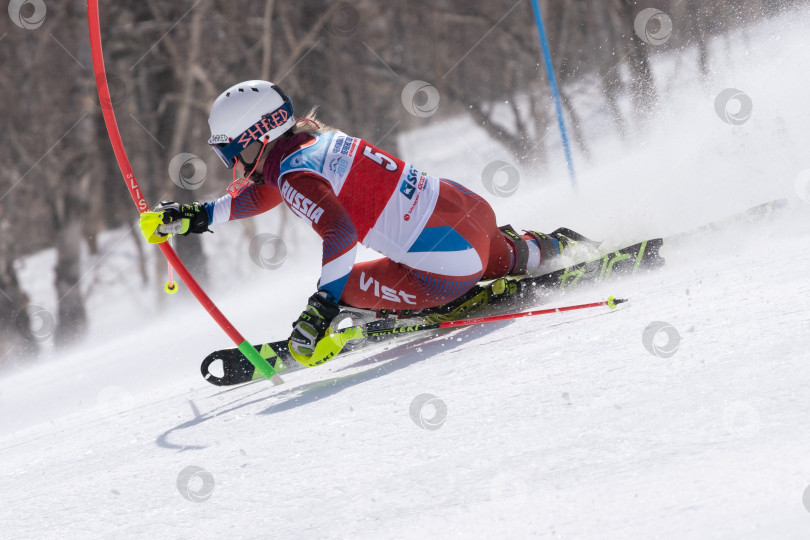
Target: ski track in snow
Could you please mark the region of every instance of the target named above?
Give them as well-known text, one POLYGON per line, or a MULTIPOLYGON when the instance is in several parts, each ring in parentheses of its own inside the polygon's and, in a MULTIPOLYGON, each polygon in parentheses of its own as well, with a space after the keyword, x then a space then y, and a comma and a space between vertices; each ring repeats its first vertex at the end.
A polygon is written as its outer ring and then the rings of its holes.
MULTIPOLYGON (((549 306, 600 300, 611 294, 632 299, 615 311, 575 312, 467 328, 393 347, 361 351, 318 368, 289 374, 280 388, 261 382, 225 389, 207 385, 198 374, 199 360, 227 341, 187 299, 157 317, 151 305, 118 299, 139 315, 137 325, 109 306, 107 321, 95 321, 94 340, 54 360, 0 379, 0 534, 3 538, 218 537, 384 538, 461 537, 778 539, 808 538, 810 516, 801 499, 810 482, 810 433, 803 423, 810 414, 810 220, 810 205, 791 194, 795 174, 808 165, 790 150, 764 188, 756 146, 770 141, 769 117, 763 112, 755 132, 723 124, 714 117, 695 121, 692 108, 672 130, 683 132, 691 121, 704 130, 736 130, 731 148, 718 141, 708 162, 692 160, 702 140, 679 142, 676 151, 690 156, 674 168, 684 183, 674 202, 667 183, 649 197, 647 214, 616 217, 597 212, 597 201, 613 202, 609 189, 592 179, 604 176, 624 197, 652 154, 668 151, 660 133, 634 152, 582 174, 582 199, 590 214, 568 207, 572 220, 592 229, 674 232, 779 196, 793 197, 787 214, 755 227, 731 229, 663 252, 669 262, 663 270, 583 290, 547 302, 549 306), (655 320, 670 324, 680 335, 678 350, 667 359, 650 354, 641 341, 646 327, 655 320), (409 413, 415 397, 431 393, 446 405, 446 420, 437 430, 422 429, 409 413), (181 496, 177 478, 190 465, 204 469, 187 483, 192 495, 214 483, 199 503, 181 496), (730 179, 715 173, 712 186, 697 191, 699 170, 716 173, 728 166, 734 171, 730 179), (635 155, 640 164, 618 174, 635 155)), ((280 295, 271 314, 257 298, 258 284, 251 290, 234 287, 215 298, 248 337, 266 336, 267 328, 287 329, 308 293, 304 284, 280 295)), ((798 32, 773 40, 766 27, 748 63, 737 58, 735 75, 751 82, 780 68, 765 60, 793 54, 782 70, 808 64, 798 32)), ((539 208, 523 208, 529 198, 496 201, 500 216, 516 205, 518 218, 552 214, 558 200, 539 199, 539 208)), ((561 182, 536 193, 573 201, 561 182)), ((788 120, 786 129, 798 129, 809 113, 801 110, 788 120)), ((318 272, 296 259, 305 278, 314 283, 318 272)), ((754 101, 759 111, 770 106, 760 87, 754 101)), ((789 96, 800 81, 781 88, 789 96)), ((440 410, 427 405, 425 419, 440 410)))

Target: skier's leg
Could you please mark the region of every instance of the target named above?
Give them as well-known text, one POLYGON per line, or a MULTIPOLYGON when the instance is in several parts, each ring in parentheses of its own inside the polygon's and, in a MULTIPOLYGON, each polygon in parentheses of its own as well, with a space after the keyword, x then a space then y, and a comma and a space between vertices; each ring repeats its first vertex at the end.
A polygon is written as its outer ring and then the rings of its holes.
POLYGON ((440 193, 433 213, 419 237, 407 253, 398 258, 398 262, 386 259, 356 264, 349 276, 341 301, 352 306, 362 308, 402 310, 407 309, 418 310, 451 304, 453 314, 459 306, 464 311, 489 302, 495 296, 516 294, 516 287, 502 280, 488 287, 477 286, 478 280, 500 278, 512 272, 516 262, 513 245, 497 226, 494 211, 484 199, 457 183, 443 179, 440 185, 440 193))
MULTIPOLYGON (((553 266, 555 258, 574 247, 574 256, 597 256, 594 248, 598 244, 569 229, 560 228, 549 234, 530 231, 519 234, 510 226, 498 227, 493 209, 483 198, 458 183, 442 178, 439 199, 427 227, 449 227, 471 241, 476 251, 481 257, 484 268, 483 279, 495 279, 509 275, 517 276, 541 272, 553 266)), ((411 261, 402 261, 410 266, 415 266, 411 261)))
POLYGON ((501 242, 502 257, 508 260, 510 256, 508 245, 495 226, 494 213, 484 200, 455 183, 442 180, 439 197, 433 213, 422 232, 407 253, 400 256, 397 262, 387 259, 355 264, 340 300, 355 307, 398 310, 407 309, 417 310, 443 305, 460 297, 472 289, 484 275, 489 260, 493 237, 501 242))
MULTIPOLYGON (((386 258, 355 264, 349 276, 340 301, 347 305, 363 309, 412 310, 417 311, 427 308, 442 305, 458 297, 476 285, 481 277, 481 271, 463 276, 438 274, 410 268, 400 263, 386 258)), ((453 255, 448 255, 448 266, 455 266, 451 260, 453 255)))
POLYGON ((561 249, 569 239, 556 233, 569 230, 559 229, 550 235, 528 231, 522 235, 518 233, 510 226, 498 227, 493 209, 483 198, 457 183, 449 180, 443 179, 438 203, 432 219, 441 219, 465 236, 479 238, 481 242, 477 249, 484 259, 484 270, 483 279, 494 279, 510 275, 522 275, 539 271, 542 263, 546 263, 561 253, 561 249))
MULTIPOLYGON (((465 291, 459 291, 455 298, 448 298, 447 302, 429 311, 436 313, 437 318, 453 319, 461 316, 472 310, 491 304, 496 301, 518 294, 519 290, 518 284, 513 280, 498 279, 507 274, 515 261, 511 245, 497 227, 494 211, 485 200, 473 192, 450 180, 441 179, 440 196, 433 213, 426 227, 426 231, 437 231, 446 230, 466 240, 480 259, 483 271, 480 275, 481 279, 497 279, 487 285, 474 284, 465 291)), ((425 265, 424 261, 410 259, 402 261, 411 266, 426 270, 437 270, 425 265)), ((441 260, 446 260, 449 254, 441 253, 441 260)), ((441 273, 447 273, 447 269, 442 268, 441 273)))
POLYGON ((450 225, 466 237, 471 237, 478 240, 477 250, 481 256, 484 267, 483 279, 492 279, 507 275, 515 262, 512 244, 504 236, 498 228, 494 211, 490 205, 482 197, 458 183, 442 178, 440 196, 434 212, 434 219, 438 219, 450 225))

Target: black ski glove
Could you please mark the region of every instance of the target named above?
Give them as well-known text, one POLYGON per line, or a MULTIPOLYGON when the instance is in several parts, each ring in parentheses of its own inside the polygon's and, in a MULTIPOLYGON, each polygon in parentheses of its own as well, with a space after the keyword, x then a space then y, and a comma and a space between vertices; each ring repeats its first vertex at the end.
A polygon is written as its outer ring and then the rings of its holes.
POLYGON ((306 308, 293 325, 293 330, 288 343, 289 348, 297 360, 301 357, 305 359, 311 357, 317 344, 325 335, 332 321, 340 313, 340 307, 334 302, 328 299, 325 292, 319 291, 310 297, 306 308))
POLYGON ((202 233, 208 231, 208 215, 205 209, 204 203, 197 202, 181 205, 173 201, 161 201, 157 206, 154 211, 163 213, 163 224, 158 229, 157 234, 175 234, 186 235, 190 233, 202 233))

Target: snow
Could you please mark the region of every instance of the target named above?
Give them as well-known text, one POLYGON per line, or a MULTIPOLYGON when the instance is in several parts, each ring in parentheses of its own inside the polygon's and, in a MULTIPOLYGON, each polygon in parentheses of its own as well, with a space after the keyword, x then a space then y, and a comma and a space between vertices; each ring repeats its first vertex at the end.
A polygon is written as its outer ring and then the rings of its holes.
MULTIPOLYGON (((565 224, 592 236, 614 240, 674 233, 778 197, 788 197, 792 205, 784 215, 753 228, 736 228, 664 252, 669 264, 661 271, 576 292, 553 301, 553 306, 599 300, 611 294, 632 299, 615 311, 574 312, 464 329, 390 349, 356 353, 318 368, 289 374, 283 387, 258 382, 226 390, 209 385, 198 374, 199 361, 210 351, 228 345, 227 339, 185 292, 158 303, 154 291, 132 278, 132 239, 123 231, 110 236, 84 286, 92 309, 91 336, 86 342, 0 380, 0 521, 3 538, 216 537, 394 538, 457 537, 807 539, 810 518, 802 499, 810 483, 810 433, 803 425, 810 412, 810 258, 805 146, 809 113, 803 105, 808 58, 795 17, 763 25, 738 52, 706 88, 687 80, 670 95, 659 122, 618 150, 611 139, 594 149, 594 164, 580 166, 580 191, 570 191, 563 163, 545 180, 522 170, 518 197, 493 199, 497 212, 519 226, 545 230, 565 224), (754 117, 741 127, 724 124, 714 114, 714 96, 729 85, 746 89, 754 98, 754 117), (669 358, 650 354, 642 341, 646 327, 657 320, 671 325, 678 333, 678 348, 669 358), (409 409, 425 393, 436 397, 420 411, 427 422, 446 407, 446 417, 436 430, 420 427, 409 409)), ((287 262, 280 270, 260 270, 248 260, 246 245, 226 247, 238 224, 230 224, 208 242, 225 250, 217 264, 234 267, 229 281, 211 290, 214 299, 248 339, 282 338, 317 278, 319 261, 307 252, 318 240, 295 228, 287 262)), ((482 192, 479 173, 491 159, 511 160, 468 121, 458 118, 414 134, 405 141, 406 158, 482 192), (463 132, 468 147, 491 152, 476 161, 460 142, 451 153, 439 142, 463 132)), ((26 260, 22 277, 35 301, 52 311, 55 301, 47 286, 53 255, 46 252, 26 260)), ((259 222, 259 229, 271 231, 276 215, 259 222)))

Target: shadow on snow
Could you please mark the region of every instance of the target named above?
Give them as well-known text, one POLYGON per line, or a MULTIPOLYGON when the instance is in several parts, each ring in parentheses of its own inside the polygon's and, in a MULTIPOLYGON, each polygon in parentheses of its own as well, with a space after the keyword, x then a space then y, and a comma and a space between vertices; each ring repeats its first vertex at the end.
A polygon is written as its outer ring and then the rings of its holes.
POLYGON ((509 320, 497 323, 459 328, 450 334, 435 335, 411 341, 377 353, 370 351, 370 355, 336 371, 340 372, 365 366, 371 366, 360 372, 305 384, 277 393, 272 393, 272 387, 267 387, 261 380, 218 392, 216 396, 259 385, 261 389, 246 396, 241 396, 230 402, 169 429, 156 438, 156 444, 163 448, 181 451, 206 449, 206 445, 198 445, 174 443, 169 440, 173 435, 216 418, 265 401, 274 398, 282 400, 257 413, 264 415, 277 414, 327 398, 347 389, 406 368, 441 353, 447 353, 471 340, 481 337, 509 324, 509 320), (256 399, 248 399, 258 394, 264 394, 256 399))

